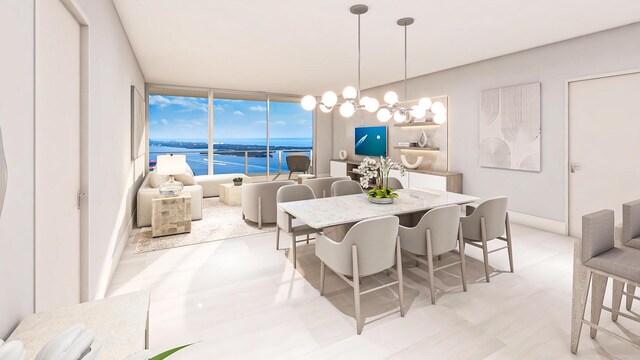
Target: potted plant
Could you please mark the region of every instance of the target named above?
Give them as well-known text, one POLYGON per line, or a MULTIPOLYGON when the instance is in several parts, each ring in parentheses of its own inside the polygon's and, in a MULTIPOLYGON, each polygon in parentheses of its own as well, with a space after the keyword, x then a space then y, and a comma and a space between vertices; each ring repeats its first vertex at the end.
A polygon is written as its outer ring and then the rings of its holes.
POLYGON ((241 177, 235 177, 233 180, 234 185, 237 186, 241 186, 243 181, 243 178, 241 177))
POLYGON ((406 170, 404 166, 391 160, 389 157, 382 157, 381 155, 379 163, 372 159, 367 157, 362 161, 358 168, 358 172, 360 173, 360 184, 364 189, 371 187, 372 182, 375 181, 375 185, 371 189, 367 191, 368 200, 374 203, 383 204, 390 204, 398 195, 393 188, 387 186, 388 183, 389 173, 392 169, 400 171, 402 176, 405 174, 406 170))

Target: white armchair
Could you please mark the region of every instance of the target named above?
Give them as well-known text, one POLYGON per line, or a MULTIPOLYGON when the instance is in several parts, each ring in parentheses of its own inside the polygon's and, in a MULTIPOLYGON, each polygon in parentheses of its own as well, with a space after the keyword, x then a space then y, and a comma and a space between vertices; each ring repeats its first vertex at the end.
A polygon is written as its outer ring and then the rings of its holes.
POLYGON ((465 276, 465 266, 464 243, 461 224, 460 226, 460 209, 458 205, 452 205, 433 209, 425 214, 415 227, 409 227, 399 226, 399 234, 401 247, 410 258, 417 261, 416 265, 422 263, 428 266, 429 282, 432 304, 436 303, 434 276, 434 272, 452 266, 460 264, 461 270, 461 278, 463 286, 463 291, 467 291, 465 276), (459 248, 459 261, 434 269, 434 264, 433 257, 441 255, 456 249, 457 244, 459 248), (419 256, 425 257, 424 259, 419 256))
POLYGON ((399 219, 393 215, 378 218, 360 221, 349 230, 341 242, 336 242, 323 235, 317 235, 315 252, 317 257, 321 260, 320 294, 324 295, 325 271, 325 265, 351 286, 354 290, 355 315, 357 326, 357 334, 361 334, 365 321, 360 308, 360 295, 398 284, 399 288, 400 312, 402 317, 405 316, 401 252, 398 231, 399 219), (360 278, 381 272, 388 269, 397 274, 398 280, 370 290, 360 292, 360 278), (397 271, 392 268, 395 264, 397 271), (350 276, 352 280, 345 277, 350 276))
POLYGON ((258 228, 261 229, 263 223, 276 223, 277 219, 277 209, 276 196, 278 189, 284 186, 297 183, 292 180, 286 180, 284 181, 276 181, 247 184, 242 186, 242 214, 243 218, 258 224, 258 228))

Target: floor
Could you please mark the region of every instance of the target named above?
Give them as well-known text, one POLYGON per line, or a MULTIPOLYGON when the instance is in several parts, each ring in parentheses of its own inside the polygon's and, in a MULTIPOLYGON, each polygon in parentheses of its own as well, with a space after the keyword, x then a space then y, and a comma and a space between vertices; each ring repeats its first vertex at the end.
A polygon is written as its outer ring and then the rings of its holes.
MULTIPOLYGON (((313 245, 299 244, 297 272, 288 259, 288 250, 275 250, 275 233, 269 233, 140 254, 133 253, 133 245, 129 244, 114 276, 109 292, 110 296, 147 289, 151 292, 150 323, 150 346, 153 354, 187 343, 197 343, 173 355, 170 359, 235 359, 239 358, 284 359, 296 358, 317 359, 568 359, 576 357, 569 352, 573 245, 573 239, 513 224, 515 273, 494 271, 490 284, 484 281, 480 250, 467 246, 468 293, 462 291, 457 267, 436 275, 437 304, 432 306, 423 268, 407 267, 405 288, 407 313, 402 319, 397 309, 396 287, 363 296, 363 312, 369 318, 361 336, 356 335, 352 295, 349 288, 334 275, 327 277, 327 297, 320 297, 318 290, 319 264, 313 253, 313 245)), ((639 359, 640 351, 606 334, 599 334, 596 341, 591 339, 587 328, 583 328, 578 357, 586 359, 639 359)), ((603 312, 601 324, 620 333, 629 331, 640 335, 640 325, 621 318, 622 329, 611 321, 609 313, 603 312)), ((489 255, 491 265, 498 269, 508 269, 507 253, 501 251, 489 255)), ((393 280, 382 273, 362 281, 365 289, 393 280)), ((640 314, 640 301, 635 301, 633 311, 640 314)), ((288 246, 288 238, 284 235, 283 248, 288 246)), ((442 258, 443 262, 454 260, 452 256, 442 258)))

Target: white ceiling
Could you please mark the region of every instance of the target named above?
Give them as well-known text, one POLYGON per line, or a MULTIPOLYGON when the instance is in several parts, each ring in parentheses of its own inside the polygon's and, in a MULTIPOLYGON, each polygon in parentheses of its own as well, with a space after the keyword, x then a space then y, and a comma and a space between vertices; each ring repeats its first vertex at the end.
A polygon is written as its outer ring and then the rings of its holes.
POLYGON ((640 21, 640 0, 362 0, 314 0, 113 0, 116 6, 147 82, 154 83, 316 95, 330 89, 338 91, 347 85, 356 85, 357 53, 357 17, 349 12, 350 5, 361 3, 369 5, 369 13, 362 15, 362 89, 403 79, 403 31, 395 22, 402 17, 415 17, 415 23, 409 27, 409 78, 639 21, 640 21))

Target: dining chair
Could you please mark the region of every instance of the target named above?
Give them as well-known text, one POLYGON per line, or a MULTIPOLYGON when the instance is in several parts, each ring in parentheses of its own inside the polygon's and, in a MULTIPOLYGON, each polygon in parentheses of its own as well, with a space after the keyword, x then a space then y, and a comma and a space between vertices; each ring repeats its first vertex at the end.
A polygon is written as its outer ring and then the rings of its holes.
POLYGON ((507 206, 507 197, 497 197, 486 200, 475 207, 469 216, 460 218, 461 222, 465 243, 482 249, 484 263, 486 282, 490 282, 488 256, 488 254, 507 248, 509 257, 510 271, 514 272, 511 235, 509 217, 506 210, 507 206), (488 242, 495 239, 505 241, 507 245, 493 250, 489 251, 487 246, 488 242))
POLYGON ((402 189, 404 188, 401 182, 398 178, 393 177, 389 177, 387 180, 387 187, 389 187, 397 190, 398 189, 402 189))
POLYGON ((404 305, 404 296, 401 251, 398 233, 399 219, 395 216, 386 216, 377 218, 360 221, 349 230, 341 242, 336 242, 324 235, 318 235, 316 240, 315 251, 317 257, 321 260, 320 275, 320 294, 324 296, 325 286, 325 266, 330 269, 354 289, 355 314, 357 329, 357 334, 361 334, 363 328, 365 324, 365 319, 362 315, 360 297, 365 294, 398 284, 399 288, 400 313, 403 318, 405 314, 404 305), (398 280, 364 291, 360 290, 360 279, 383 271, 388 270, 396 274, 398 280))
POLYGON ((313 191, 317 199, 318 198, 323 198, 331 196, 331 187, 334 182, 338 181, 347 180, 351 180, 351 178, 347 176, 342 177, 329 177, 310 179, 303 179, 302 184, 309 186, 313 191))
MULTIPOLYGON (((303 223, 278 207, 277 212, 276 245, 276 249, 279 250, 280 233, 281 229, 291 237, 291 241, 292 261, 295 269, 297 266, 297 243, 305 241, 309 244, 309 235, 320 231, 303 223), (306 235, 306 239, 301 240, 297 240, 297 236, 303 236, 306 235)), ((279 188, 277 192, 276 199, 277 204, 294 201, 315 199, 314 193, 307 185, 295 184, 293 185, 287 185, 279 188)))
POLYGON ((461 276, 463 291, 467 291, 465 276, 465 264, 463 232, 460 222, 460 208, 457 204, 433 209, 424 214, 416 226, 412 227, 399 226, 399 233, 401 248, 408 257, 420 263, 427 265, 428 269, 429 283, 432 304, 436 303, 434 276, 434 272, 459 264, 461 268, 461 276), (453 251, 458 247, 459 251, 459 261, 454 262, 434 269, 434 257, 453 251))
POLYGON ((353 180, 343 180, 335 182, 331 185, 331 197, 359 194, 363 194, 363 190, 360 184, 353 180))
POLYGON ((613 278, 613 294, 620 293, 625 283, 640 287, 640 251, 629 247, 615 247, 614 234, 614 212, 610 210, 602 210, 582 217, 582 241, 576 241, 575 248, 572 301, 571 352, 577 354, 582 324, 590 327, 590 337, 595 339, 599 330, 634 345, 633 341, 626 337, 620 335, 600 326, 599 322, 602 309, 640 323, 640 317, 635 313, 620 313, 620 298, 612 304, 611 308, 603 306, 608 279, 613 278), (590 286, 591 292, 590 320, 584 318, 590 286))
POLYGON ((277 223, 277 206, 276 199, 278 188, 296 183, 292 180, 284 180, 280 181, 260 182, 242 185, 242 216, 243 220, 248 220, 257 224, 260 230, 264 223, 277 223))
MULTIPOLYGON (((620 242, 623 247, 628 247, 640 250, 640 200, 636 200, 634 201, 623 204, 623 220, 620 233, 619 234, 621 237, 620 242)), ((630 283, 626 284, 627 289, 625 293, 624 288, 624 284, 621 286, 614 286, 613 297, 613 304, 619 308, 623 295, 626 295, 626 309, 631 310, 634 298, 640 300, 640 297, 635 295, 636 286, 630 283)), ((617 321, 618 313, 612 313, 612 320, 617 321)))

